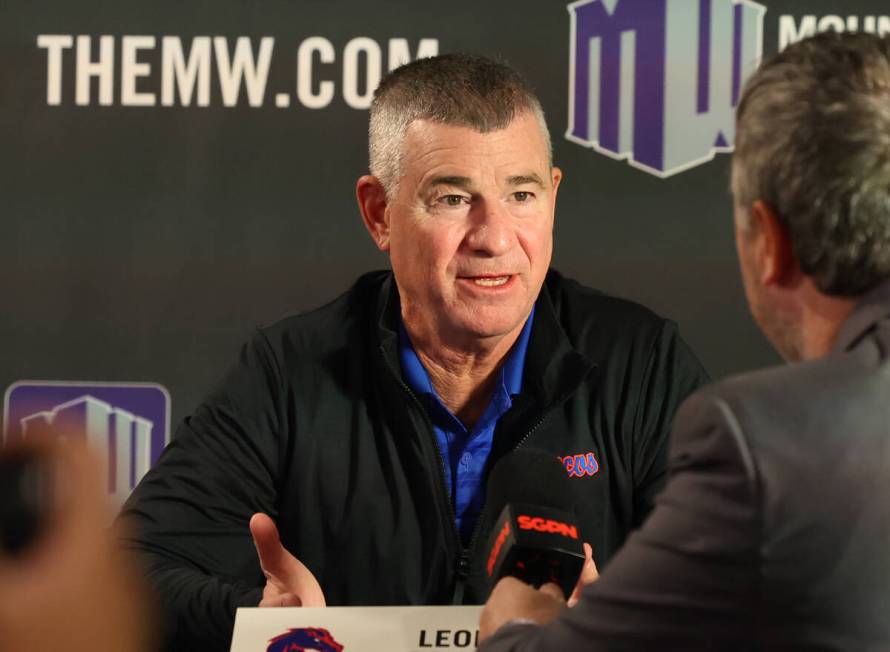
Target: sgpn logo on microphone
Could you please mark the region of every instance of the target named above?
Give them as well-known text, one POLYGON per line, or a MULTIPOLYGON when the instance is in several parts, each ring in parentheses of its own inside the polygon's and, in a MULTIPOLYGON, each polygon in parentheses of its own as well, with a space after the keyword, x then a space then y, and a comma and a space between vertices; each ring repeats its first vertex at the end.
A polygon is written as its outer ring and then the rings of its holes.
POLYGON ((731 152, 735 137, 735 111, 743 84, 758 66, 762 55, 764 6, 750 0, 579 0, 568 5, 571 22, 569 113, 567 139, 659 177, 664 178, 711 161, 717 153, 731 152))
POLYGON ((332 635, 327 629, 315 627, 308 628, 293 628, 269 641, 266 652, 304 652, 308 651, 325 652, 340 652, 344 651, 344 646, 335 640, 332 635))
POLYGON ((103 461, 108 493, 117 504, 122 504, 132 490, 158 458, 169 440, 170 395, 162 385, 147 383, 113 383, 34 381, 21 381, 12 385, 5 394, 4 409, 4 445, 35 436, 83 437, 103 461))
POLYGON ((541 532, 557 534, 577 540, 578 536, 577 526, 553 519, 523 515, 519 515, 517 520, 520 530, 533 530, 541 532))

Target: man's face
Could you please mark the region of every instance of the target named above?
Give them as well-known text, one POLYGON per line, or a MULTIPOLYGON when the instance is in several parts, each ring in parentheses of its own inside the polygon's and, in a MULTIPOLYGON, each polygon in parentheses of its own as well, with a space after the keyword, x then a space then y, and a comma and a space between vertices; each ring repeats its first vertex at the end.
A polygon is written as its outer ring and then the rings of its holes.
POLYGON ((745 209, 735 206, 735 237, 742 278, 748 305, 755 322, 766 337, 784 359, 790 362, 802 360, 802 334, 799 326, 800 320, 796 318, 790 306, 783 305, 760 280, 761 268, 758 252, 763 245, 761 240, 764 236, 757 228, 749 223, 745 209))
POLYGON ((409 126, 404 140, 401 173, 397 192, 386 208, 391 262, 401 299, 403 319, 411 330, 457 344, 499 337, 520 330, 542 286, 551 258, 555 200, 561 172, 549 165, 546 143, 535 117, 525 112, 504 129, 484 134, 468 128, 418 120, 409 126))

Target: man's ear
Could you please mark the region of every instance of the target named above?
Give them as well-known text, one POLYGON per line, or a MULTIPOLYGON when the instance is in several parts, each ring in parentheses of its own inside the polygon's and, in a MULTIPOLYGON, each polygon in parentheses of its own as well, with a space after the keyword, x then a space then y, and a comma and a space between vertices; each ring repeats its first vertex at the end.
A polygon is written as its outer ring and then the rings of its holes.
POLYGON ((559 186, 561 181, 563 177, 563 172, 559 167, 553 166, 551 169, 551 173, 552 193, 554 205, 555 207, 555 202, 559 186))
POLYGON ((799 266, 793 252, 791 240, 787 230, 774 210, 763 201, 759 200, 753 204, 750 216, 752 222, 750 236, 753 240, 754 255, 757 263, 759 279, 764 286, 773 285, 783 285, 791 283, 799 270, 799 266))
POLYGON ((361 215, 366 228, 377 246, 382 251, 389 251, 389 227, 387 209, 388 204, 385 189, 377 177, 370 175, 366 175, 359 178, 356 184, 356 195, 361 215))

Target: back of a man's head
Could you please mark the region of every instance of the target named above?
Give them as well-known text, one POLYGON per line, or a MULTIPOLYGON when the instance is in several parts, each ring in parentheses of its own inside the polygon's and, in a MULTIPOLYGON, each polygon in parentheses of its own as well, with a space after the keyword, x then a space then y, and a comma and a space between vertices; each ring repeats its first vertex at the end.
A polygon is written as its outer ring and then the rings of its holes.
POLYGON ((733 162, 733 190, 737 206, 749 211, 754 202, 761 199, 774 210, 790 235, 795 256, 803 270, 823 293, 854 298, 890 277, 890 39, 867 34, 824 33, 793 45, 767 62, 748 81, 737 112, 736 151, 733 162))
POLYGON ((520 114, 531 112, 539 121, 550 154, 550 140, 540 103, 530 86, 520 74, 506 65, 483 57, 464 54, 447 54, 415 61, 398 68, 384 77, 376 91, 370 111, 369 146, 371 174, 380 179, 389 197, 396 191, 399 174, 402 144, 407 129, 415 120, 427 120, 450 125, 468 127, 484 134, 505 128, 520 114))

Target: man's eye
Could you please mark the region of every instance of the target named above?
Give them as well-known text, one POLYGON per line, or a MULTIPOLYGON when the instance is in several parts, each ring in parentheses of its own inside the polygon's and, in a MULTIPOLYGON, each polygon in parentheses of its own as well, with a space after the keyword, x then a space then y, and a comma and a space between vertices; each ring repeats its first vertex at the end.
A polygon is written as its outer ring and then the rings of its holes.
POLYGON ((533 194, 528 191, 518 191, 513 194, 515 200, 519 202, 525 202, 530 200, 533 198, 533 194))
POLYGON ((459 206, 465 203, 465 198, 460 195, 445 195, 447 196, 440 197, 438 201, 448 206, 459 206))

